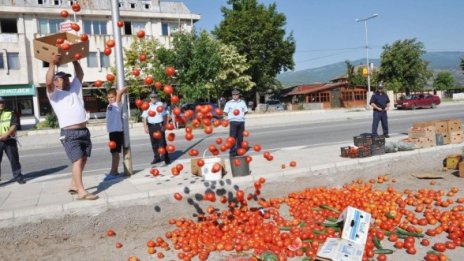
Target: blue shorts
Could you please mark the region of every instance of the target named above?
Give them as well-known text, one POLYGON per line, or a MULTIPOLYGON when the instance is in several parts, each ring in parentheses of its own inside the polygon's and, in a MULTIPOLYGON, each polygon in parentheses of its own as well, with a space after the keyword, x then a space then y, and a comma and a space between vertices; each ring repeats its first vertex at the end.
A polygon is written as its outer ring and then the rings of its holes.
POLYGON ((88 128, 82 128, 78 129, 61 129, 61 140, 65 149, 67 155, 71 162, 74 162, 85 156, 90 157, 91 155, 92 145, 88 128))

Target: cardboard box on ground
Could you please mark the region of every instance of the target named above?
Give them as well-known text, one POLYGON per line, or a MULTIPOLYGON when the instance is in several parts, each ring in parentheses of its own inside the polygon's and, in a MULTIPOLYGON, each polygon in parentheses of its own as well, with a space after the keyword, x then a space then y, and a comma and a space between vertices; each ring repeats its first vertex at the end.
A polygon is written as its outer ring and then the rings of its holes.
POLYGON ((34 39, 33 46, 34 44, 34 56, 38 59, 49 63, 54 54, 61 54, 60 65, 68 63, 76 60, 75 57, 76 54, 80 54, 81 59, 87 57, 89 53, 89 41, 81 41, 79 36, 67 32, 63 32, 42 37, 34 39), (68 50, 64 50, 61 48, 61 44, 58 43, 62 41, 70 45, 68 50))
POLYGON ((432 147, 437 145, 456 144, 462 143, 464 141, 463 137, 462 126, 461 128, 462 122, 458 119, 452 119, 448 120, 440 120, 425 122, 414 122, 412 127, 408 130, 408 139, 401 140, 404 142, 415 143, 416 148, 423 148, 432 147))
POLYGON ((317 253, 316 260, 323 261, 361 261, 363 256, 365 246, 371 221, 371 214, 352 207, 347 207, 338 218, 337 223, 343 223, 343 228, 341 238, 328 238, 320 248, 317 253))

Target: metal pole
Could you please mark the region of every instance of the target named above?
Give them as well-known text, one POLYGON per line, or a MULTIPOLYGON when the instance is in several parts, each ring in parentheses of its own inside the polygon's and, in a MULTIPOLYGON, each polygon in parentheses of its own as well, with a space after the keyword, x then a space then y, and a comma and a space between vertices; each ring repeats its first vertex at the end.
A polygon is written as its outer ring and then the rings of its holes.
MULTIPOLYGON (((119 11, 119 1, 111 0, 112 12, 112 23, 115 43, 115 47, 114 47, 116 59, 117 79, 117 85, 118 89, 124 88, 124 73, 123 60, 122 45, 120 28, 116 25, 120 18, 119 11)), ((123 157, 123 161, 124 171, 125 175, 130 176, 133 174, 131 155, 130 144, 130 140, 128 118, 128 98, 125 93, 122 98, 123 122, 124 140, 123 157)))
MULTIPOLYGON (((364 21, 365 28, 365 32, 366 50, 366 55, 367 73, 368 91, 369 94, 371 92, 370 83, 370 69, 369 60, 368 41, 367 20, 364 21)), ((367 102, 369 102, 368 100, 367 102)))

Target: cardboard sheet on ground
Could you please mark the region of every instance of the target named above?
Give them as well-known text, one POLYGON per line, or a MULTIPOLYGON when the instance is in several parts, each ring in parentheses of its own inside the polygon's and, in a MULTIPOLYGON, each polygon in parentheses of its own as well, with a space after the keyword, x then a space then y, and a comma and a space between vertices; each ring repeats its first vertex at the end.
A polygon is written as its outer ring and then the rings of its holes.
POLYGON ((420 179, 442 179, 445 177, 441 174, 431 173, 413 173, 412 176, 417 178, 420 179))

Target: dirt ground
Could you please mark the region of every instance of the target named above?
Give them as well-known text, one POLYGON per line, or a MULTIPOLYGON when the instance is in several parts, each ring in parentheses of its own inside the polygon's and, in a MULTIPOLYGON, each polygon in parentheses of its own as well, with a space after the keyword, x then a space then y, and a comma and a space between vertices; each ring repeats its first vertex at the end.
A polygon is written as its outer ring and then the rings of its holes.
MULTIPOLYGON (((193 196, 190 200, 185 199, 178 203, 168 199, 162 202, 147 206, 136 206, 114 209, 108 211, 97 216, 71 216, 57 220, 46 220, 39 223, 33 223, 16 227, 0 229, 0 260, 127 260, 129 256, 136 256, 141 260, 158 260, 156 254, 152 256, 147 253, 146 242, 158 236, 164 237, 166 232, 175 229, 167 223, 170 218, 186 217, 190 218, 209 205, 196 200, 193 196), (109 229, 113 229, 116 233, 116 237, 107 237, 105 232, 109 229), (114 246, 118 242, 122 243, 124 247, 118 249, 114 246)), ((397 190, 402 191, 407 188, 415 190, 419 188, 428 188, 449 190, 453 185, 461 189, 455 198, 464 196, 464 178, 457 177, 453 171, 443 171, 441 164, 445 154, 433 152, 428 155, 423 155, 410 158, 403 158, 387 163, 380 163, 374 167, 345 171, 341 169, 327 175, 315 176, 299 176, 295 178, 280 179, 268 179, 262 191, 262 198, 284 196, 291 192, 300 191, 307 187, 322 186, 334 186, 339 187, 357 178, 375 178, 379 175, 388 175, 391 179, 395 178, 398 182, 375 185, 381 188, 391 185, 397 190), (430 173, 443 175, 443 179, 436 179, 436 185, 430 185, 431 180, 414 178, 411 174, 430 173)), ((393 255, 389 255, 389 260, 422 260, 426 253, 432 247, 422 247, 416 242, 417 254, 413 256, 407 255, 404 250, 396 251, 393 255)), ((452 261, 462 260, 464 254, 464 247, 459 247, 455 250, 445 252, 452 261)), ((233 253, 222 252, 210 255, 210 260, 224 260, 233 253)), ((177 253, 172 250, 163 252, 165 256, 164 260, 177 260, 177 253)), ((429 239, 432 244, 438 240, 443 243, 446 238, 434 237, 429 239)), ((394 249, 388 241, 383 240, 384 247, 394 249)), ((222 208, 221 203, 216 203, 216 207, 222 208)))

